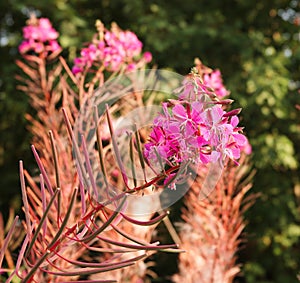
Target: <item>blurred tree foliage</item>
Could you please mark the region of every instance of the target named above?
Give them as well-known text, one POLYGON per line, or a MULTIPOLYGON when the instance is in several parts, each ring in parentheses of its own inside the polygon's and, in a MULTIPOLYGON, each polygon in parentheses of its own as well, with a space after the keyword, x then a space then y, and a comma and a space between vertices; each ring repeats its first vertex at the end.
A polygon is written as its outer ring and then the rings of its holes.
POLYGON ((34 2, 27 0, 10 0, 0 2, 1 27, 0 32, 1 59, 0 80, 0 205, 7 204, 19 189, 17 171, 17 161, 21 158, 31 160, 29 149, 30 135, 25 131, 26 122, 23 117, 25 112, 29 111, 25 95, 16 91, 14 75, 18 72, 14 62, 18 55, 17 46, 21 40, 21 30, 30 12, 36 12, 37 16, 48 17, 61 35, 60 42, 65 49, 65 55, 71 62, 82 43, 88 41, 93 33, 95 20, 99 18, 108 26, 114 20, 124 29, 128 28, 134 31, 144 43, 145 49, 152 52, 156 64, 161 68, 170 68, 182 74, 186 74, 192 65, 194 57, 200 57, 206 65, 221 69, 226 84, 231 91, 231 95, 236 101, 234 105, 243 107, 243 122, 253 148, 253 166, 257 171, 252 192, 260 192, 261 196, 247 215, 249 223, 247 230, 248 241, 244 244, 240 253, 240 259, 244 263, 243 274, 245 282, 297 282, 296 275, 300 268, 299 258, 300 250, 300 199, 299 186, 300 136, 300 113, 295 108, 295 104, 299 103, 300 53, 300 16, 299 12, 300 4, 298 0, 251 1, 237 0, 170 1, 166 0, 147 1, 137 0, 78 0, 74 1, 58 0, 43 0, 34 2))

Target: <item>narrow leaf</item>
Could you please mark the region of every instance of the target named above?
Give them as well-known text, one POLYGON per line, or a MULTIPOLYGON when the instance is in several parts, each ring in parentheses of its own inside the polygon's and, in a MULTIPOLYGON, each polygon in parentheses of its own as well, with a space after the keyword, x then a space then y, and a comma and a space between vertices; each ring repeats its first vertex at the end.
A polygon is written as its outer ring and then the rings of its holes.
POLYGON ((34 274, 36 271, 48 256, 50 253, 50 252, 48 249, 44 254, 36 263, 28 273, 25 278, 20 282, 23 283, 27 283, 32 281, 28 281, 34 276, 34 274))
POLYGON ((56 148, 54 139, 52 131, 49 131, 49 134, 51 143, 51 147, 53 156, 55 171, 56 182, 56 186, 59 188, 61 187, 59 173, 58 159, 57 154, 57 150, 56 148))
POLYGON ((33 153, 38 166, 43 176, 47 187, 51 195, 55 194, 54 193, 52 187, 52 186, 49 179, 45 169, 39 156, 33 144, 31 147, 33 153))
POLYGON ((149 244, 145 242, 130 235, 123 230, 119 228, 115 225, 112 224, 111 226, 112 226, 114 230, 125 238, 131 241, 140 245, 146 245, 149 244))
POLYGON ((72 127, 67 115, 66 111, 64 108, 62 109, 65 122, 66 123, 68 132, 71 139, 74 150, 75 151, 76 159, 77 162, 81 171, 81 175, 83 178, 83 179, 86 186, 87 187, 91 186, 89 184, 88 177, 86 174, 83 162, 81 158, 81 156, 79 148, 73 132, 72 129, 72 127))
POLYGON ((137 187, 137 183, 135 167, 134 150, 133 152, 134 146, 134 141, 132 136, 131 135, 130 142, 130 151, 129 149, 130 153, 131 167, 133 181, 134 183, 134 187, 137 187))
POLYGON ((116 283, 119 281, 113 280, 78 280, 74 281, 57 281, 57 283, 116 283))
POLYGON ((100 236, 98 236, 99 239, 111 244, 118 246, 123 247, 129 248, 137 250, 161 250, 165 249, 178 248, 178 246, 177 244, 163 245, 155 245, 151 244, 147 245, 136 245, 125 243, 120 242, 116 241, 100 236))
POLYGON ((98 235, 107 228, 118 215, 124 204, 126 200, 126 195, 122 200, 121 202, 114 212, 105 222, 102 226, 101 226, 95 231, 90 235, 82 239, 83 242, 88 242, 95 238, 98 235))
POLYGON ((27 234, 24 240, 20 251, 18 257, 17 262, 15 268, 16 273, 18 274, 18 272, 21 266, 21 264, 24 258, 24 254, 29 241, 30 240, 28 235, 27 234))
POLYGON ((150 226, 158 223, 162 220, 169 214, 168 210, 167 212, 164 212, 158 216, 153 219, 146 221, 141 221, 133 219, 126 215, 127 214, 121 213, 121 214, 124 218, 125 219, 130 222, 137 225, 144 226, 150 226))
POLYGON ((3 245, 0 250, 0 266, 1 268, 2 264, 4 258, 5 252, 8 247, 8 245, 11 239, 14 232, 14 230, 16 226, 19 219, 19 218, 20 217, 16 216, 11 226, 5 239, 3 243, 3 245))
MULTIPOLYGON (((69 263, 83 267, 88 267, 92 268, 101 267, 109 267, 116 264, 109 260, 110 261, 101 263, 93 262, 84 262, 76 260, 69 259, 64 257, 57 253, 58 256, 69 263)), ((117 264, 132 263, 142 259, 146 257, 147 255, 145 254, 143 254, 126 260, 118 261, 117 264)))
POLYGON ((29 209, 29 205, 27 197, 25 181, 24 174, 23 163, 21 160, 19 163, 19 170, 21 187, 23 203, 24 205, 26 224, 27 233, 30 237, 31 229, 31 225, 29 209))
POLYGON ((95 195, 96 200, 99 201, 98 197, 99 197, 98 191, 97 188, 95 181, 95 179, 93 175, 91 164, 89 159, 88 152, 86 145, 85 140, 83 135, 81 135, 82 146, 85 159, 86 166, 92 188, 95 195))
POLYGON ((68 209, 65 216, 63 221, 59 230, 48 246, 47 249, 51 250, 57 244, 56 241, 58 240, 66 226, 72 211, 76 197, 78 190, 78 188, 75 188, 71 198, 70 205, 69 203, 68 209))
MULTIPOLYGON (((54 162, 55 171, 56 183, 56 187, 59 188, 60 188, 60 181, 59 172, 58 161, 57 152, 53 135, 52 131, 49 131, 50 140, 51 144, 52 151, 54 162)), ((59 227, 60 222, 59 215, 60 217, 61 194, 59 194, 57 204, 58 202, 57 209, 57 223, 59 227)))
POLYGON ((83 178, 81 172, 82 171, 78 168, 79 166, 78 162, 76 165, 77 166, 77 170, 79 178, 79 186, 81 201, 81 209, 82 211, 81 214, 83 218, 86 212, 86 203, 85 192, 83 182, 83 178))
POLYGON ((41 268, 41 270, 49 274, 60 276, 69 276, 88 275, 95 274, 105 272, 122 268, 130 266, 134 264, 135 263, 126 263, 122 264, 114 264, 113 266, 100 268, 78 268, 68 271, 69 270, 64 270, 61 272, 52 271, 48 270, 45 270, 41 268))
MULTIPOLYGON (((47 207, 46 198, 44 182, 43 176, 44 175, 40 174, 40 179, 41 195, 42 203, 43 215, 45 214, 47 207)), ((47 220, 46 218, 43 224, 43 236, 45 237, 47 229, 47 220)))
POLYGON ((97 106, 94 106, 94 110, 93 114, 96 130, 96 134, 98 147, 98 151, 100 163, 101 169, 103 175, 104 183, 105 181, 106 190, 110 189, 109 188, 107 177, 107 174, 104 159, 104 155, 100 130, 98 126, 98 111, 97 106))
POLYGON ((40 221, 38 227, 37 227, 27 250, 25 256, 26 257, 28 256, 35 242, 42 227, 43 226, 48 214, 53 203, 56 197, 60 192, 60 189, 57 189, 54 194, 51 198, 48 205, 47 206, 40 221))
POLYGON ((137 146, 138 156, 139 154, 139 160, 143 171, 144 177, 145 182, 146 182, 146 178, 145 163, 144 156, 142 151, 141 140, 140 142, 140 137, 136 124, 135 126, 135 134, 137 146))
POLYGON ((78 82, 76 78, 70 69, 64 58, 61 56, 59 56, 59 59, 62 65, 66 71, 68 75, 71 79, 76 86, 78 82))
POLYGON ((108 105, 106 103, 106 111, 107 119, 109 127, 110 134, 112 139, 112 143, 117 162, 122 175, 125 186, 128 188, 128 179, 126 173, 121 157, 115 137, 114 132, 114 131, 110 114, 108 105))

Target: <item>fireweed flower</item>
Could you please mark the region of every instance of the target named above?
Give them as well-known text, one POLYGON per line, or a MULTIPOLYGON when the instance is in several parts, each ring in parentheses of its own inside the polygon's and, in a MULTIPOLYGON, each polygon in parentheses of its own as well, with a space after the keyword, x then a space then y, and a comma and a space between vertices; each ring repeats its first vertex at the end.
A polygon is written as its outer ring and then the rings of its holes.
POLYGON ((72 70, 75 75, 81 75, 85 70, 89 70, 93 67, 98 69, 102 68, 112 72, 121 70, 124 66, 126 71, 133 71, 143 66, 152 60, 152 56, 150 52, 145 52, 142 56, 142 43, 133 32, 121 30, 114 22, 110 30, 105 29, 102 23, 99 20, 96 25, 98 29, 98 34, 95 34, 93 41, 86 47, 81 50, 80 57, 75 58, 72 70))
MULTIPOLYGON (((222 101, 217 100, 207 88, 205 84, 201 79, 199 75, 191 74, 185 79, 181 88, 177 90, 179 98, 178 100, 170 100, 169 103, 163 103, 163 111, 155 118, 148 142, 144 145, 144 156, 153 167, 157 167, 157 164, 166 164, 171 167, 173 166, 192 163, 197 165, 202 164, 207 164, 211 162, 220 162, 222 165, 228 157, 237 163, 241 152, 247 143, 247 139, 242 133, 242 128, 238 126, 239 120, 237 116, 241 109, 232 110, 227 113, 224 109, 222 101), (214 101, 210 98, 214 97, 214 101)), ((171 176, 168 176, 164 182, 169 182, 171 176)), ((174 188, 174 182, 169 187, 174 188)))
POLYGON ((228 95, 229 95, 229 91, 224 87, 222 78, 220 70, 216 69, 218 70, 211 71, 213 72, 203 74, 203 80, 204 84, 214 89, 215 93, 218 96, 216 97, 222 98, 228 95))
POLYGON ((42 18, 38 19, 33 16, 27 21, 27 25, 23 29, 23 35, 24 39, 19 46, 19 52, 22 54, 32 51, 38 54, 43 54, 45 57, 51 53, 58 52, 62 49, 57 41, 59 35, 57 31, 53 28, 51 22, 46 18, 42 18))

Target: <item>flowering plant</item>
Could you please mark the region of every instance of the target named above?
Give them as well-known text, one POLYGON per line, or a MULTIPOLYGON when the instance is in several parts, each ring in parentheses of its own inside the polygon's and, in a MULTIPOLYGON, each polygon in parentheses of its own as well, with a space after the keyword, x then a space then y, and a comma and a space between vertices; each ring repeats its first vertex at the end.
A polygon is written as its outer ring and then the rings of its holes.
POLYGON ((24 39, 19 48, 27 64, 18 59, 17 63, 30 79, 18 78, 23 84, 18 87, 29 95, 32 107, 37 111, 37 117, 26 116, 31 123, 30 129, 34 135, 32 150, 40 171, 39 177, 28 174, 20 161, 20 178, 25 217, 23 225, 26 232, 16 263, 7 260, 7 266, 1 267, 4 259, 10 258, 9 243, 18 229, 18 216, 14 220, 6 238, 1 240, 0 259, 0 271, 8 273, 7 283, 18 277, 23 282, 116 282, 113 278, 133 280, 145 279, 145 265, 127 272, 122 269, 142 260, 155 251, 180 252, 177 244, 163 245, 155 241, 151 243, 151 235, 157 224, 163 220, 176 243, 178 238, 172 225, 166 220, 168 216, 157 195, 151 196, 154 187, 160 191, 168 191, 168 187, 175 189, 186 168, 198 165, 219 164, 222 170, 228 158, 236 163, 247 144, 247 139, 238 125, 240 109, 229 111, 225 109, 233 100, 222 98, 230 93, 223 86, 220 72, 212 70, 199 63, 174 92, 175 98, 162 103, 162 112, 154 117, 150 134, 138 127, 137 121, 148 121, 151 116, 146 105, 155 99, 151 95, 146 102, 142 95, 149 83, 156 82, 155 72, 131 72, 144 67, 152 58, 149 52, 142 54, 142 44, 133 32, 121 30, 115 23, 108 31, 100 21, 96 22, 97 31, 91 43, 82 49, 71 70, 61 56, 56 64, 61 48, 57 42, 58 34, 52 27, 49 20, 32 18, 24 29, 24 39), (128 117, 129 112, 134 113, 133 123, 121 130, 122 144, 114 128, 119 118, 128 117), (137 215, 139 206, 143 212, 150 206, 148 215, 137 215), (120 151, 121 146, 126 148, 125 154, 120 151), (148 111, 133 112, 134 108, 148 111), (111 80, 103 74, 108 74, 115 79, 111 80), (69 146, 68 141, 72 142, 73 149, 69 146), (104 271, 107 277, 100 277, 104 271), (147 200, 143 195, 150 196, 147 200))

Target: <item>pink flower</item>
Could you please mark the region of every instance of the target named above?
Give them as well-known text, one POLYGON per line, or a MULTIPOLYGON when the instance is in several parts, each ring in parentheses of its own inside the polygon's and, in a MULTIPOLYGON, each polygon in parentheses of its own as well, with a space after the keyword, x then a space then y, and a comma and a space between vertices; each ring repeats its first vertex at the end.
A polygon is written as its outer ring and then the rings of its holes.
POLYGON ((49 43, 49 44, 48 48, 49 52, 56 52, 60 50, 61 50, 61 46, 59 44, 56 40, 51 40, 49 43))
POLYGON ((252 147, 250 143, 249 142, 248 138, 246 136, 246 140, 245 144, 241 147, 241 149, 245 154, 250 155, 252 152, 252 147))
POLYGON ((127 65, 127 69, 125 69, 129 72, 135 71, 137 67, 138 66, 134 63, 131 63, 127 65))
POLYGON ((27 26, 23 28, 23 33, 24 41, 20 44, 19 48, 19 52, 23 54, 32 51, 38 54, 42 54, 47 57, 50 53, 56 52, 60 52, 61 48, 56 39, 57 39, 59 35, 57 31, 53 28, 50 21, 46 18, 42 18, 38 19, 33 16, 28 22, 27 26))
POLYGON ((29 51, 31 47, 31 44, 27 41, 23 41, 19 46, 19 52, 21 53, 25 53, 29 51))
POLYGON ((145 52, 143 55, 143 59, 144 59, 146 63, 148 63, 152 61, 152 54, 149 52, 145 52))
POLYGON ((57 39, 59 35, 57 31, 53 28, 51 23, 49 19, 45 18, 40 18, 39 23, 39 30, 38 28, 39 34, 39 39, 44 42, 46 41, 53 40, 57 39))
POLYGON ((221 75, 221 73, 219 70, 215 70, 210 73, 205 73, 203 76, 203 80, 204 84, 213 89, 214 89, 215 93, 219 98, 223 98, 225 96, 229 95, 229 91, 224 87, 223 82, 221 75))
POLYGON ((129 31, 119 32, 119 41, 121 45, 122 43, 122 48, 125 50, 126 54, 129 58, 132 58, 139 55, 141 53, 143 44, 142 43, 133 32, 129 31))
POLYGON ((176 190, 176 182, 173 182, 177 179, 174 180, 175 177, 176 179, 176 173, 172 173, 168 175, 164 181, 164 186, 168 186, 171 190, 176 190))

